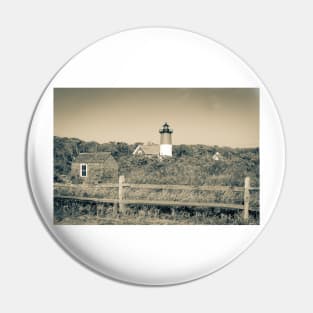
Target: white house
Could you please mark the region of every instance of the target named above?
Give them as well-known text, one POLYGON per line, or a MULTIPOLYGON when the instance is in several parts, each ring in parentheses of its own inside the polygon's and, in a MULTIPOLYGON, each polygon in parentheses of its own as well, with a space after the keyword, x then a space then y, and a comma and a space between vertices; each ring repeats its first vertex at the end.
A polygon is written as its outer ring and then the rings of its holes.
POLYGON ((212 157, 214 161, 217 161, 221 159, 221 156, 219 152, 217 152, 212 156, 214 157, 212 157))
POLYGON ((137 146, 133 153, 133 155, 138 155, 155 156, 153 155, 158 156, 159 154, 159 149, 160 149, 158 144, 155 144, 151 143, 153 144, 149 144, 139 145, 137 146))

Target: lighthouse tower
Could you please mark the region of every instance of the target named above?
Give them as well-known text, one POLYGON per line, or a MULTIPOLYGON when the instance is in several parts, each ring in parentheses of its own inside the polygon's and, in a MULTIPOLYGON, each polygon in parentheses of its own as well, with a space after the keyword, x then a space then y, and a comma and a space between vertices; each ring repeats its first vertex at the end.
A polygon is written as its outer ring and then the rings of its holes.
POLYGON ((161 129, 159 130, 160 134, 160 156, 172 156, 172 135, 173 131, 169 126, 167 122, 165 122, 165 123, 161 129))

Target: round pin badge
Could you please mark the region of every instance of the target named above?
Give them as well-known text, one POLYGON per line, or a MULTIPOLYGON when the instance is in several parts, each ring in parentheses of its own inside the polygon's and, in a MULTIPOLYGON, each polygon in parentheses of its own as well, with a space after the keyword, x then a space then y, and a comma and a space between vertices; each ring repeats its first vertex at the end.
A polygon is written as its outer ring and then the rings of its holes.
POLYGON ((167 28, 144 28, 121 32, 98 41, 75 55, 60 69, 47 86, 38 103, 29 130, 27 149, 27 167, 29 183, 34 202, 43 222, 56 241, 75 259, 88 268, 107 277, 129 283, 147 285, 166 285, 187 282, 207 275, 223 267, 243 252, 255 239, 269 220, 278 199, 283 179, 285 159, 284 139, 280 119, 270 94, 255 73, 234 53, 217 42, 192 32, 167 28))

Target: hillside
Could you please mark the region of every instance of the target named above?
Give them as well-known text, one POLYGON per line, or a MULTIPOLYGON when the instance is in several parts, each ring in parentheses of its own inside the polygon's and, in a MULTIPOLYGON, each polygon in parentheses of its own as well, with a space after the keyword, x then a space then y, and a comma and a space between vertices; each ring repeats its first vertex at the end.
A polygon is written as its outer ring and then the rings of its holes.
POLYGON ((62 175, 68 175, 70 171, 72 160, 81 152, 109 151, 119 164, 119 175, 124 175, 127 181, 135 183, 181 184, 202 185, 224 185, 243 186, 244 176, 251 176, 251 186, 259 186, 259 148, 235 148, 200 145, 173 145, 173 157, 161 161, 156 158, 149 158, 131 155, 138 143, 130 144, 119 142, 112 142, 100 144, 95 142, 87 142, 74 138, 66 138, 54 137, 54 182, 62 182, 62 175), (212 157, 217 151, 221 154, 221 159, 215 162, 212 157))

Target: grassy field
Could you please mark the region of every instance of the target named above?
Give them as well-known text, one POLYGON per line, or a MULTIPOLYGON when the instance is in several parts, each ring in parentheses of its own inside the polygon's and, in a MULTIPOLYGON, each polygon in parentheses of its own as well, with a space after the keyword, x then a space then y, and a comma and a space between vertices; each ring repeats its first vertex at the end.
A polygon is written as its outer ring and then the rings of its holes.
MULTIPOLYGON (((230 224, 234 225, 247 224, 259 224, 259 216, 258 212, 251 212, 248 222, 243 221, 240 210, 227 209, 218 207, 196 208, 188 206, 174 206, 168 207, 164 206, 131 204, 127 206, 125 212, 121 212, 113 213, 113 204, 100 204, 93 201, 84 201, 72 200, 71 198, 65 200, 55 200, 55 223, 60 224, 134 224, 145 225, 152 224, 169 225, 182 224, 186 225, 199 224, 216 224, 223 225, 230 224), (173 208, 175 212, 173 216, 173 208)), ((242 192, 219 192, 176 190, 150 190, 128 189, 124 196, 127 199, 140 199, 165 200, 206 203, 207 202, 242 204, 242 192)), ((75 185, 68 185, 56 184, 55 193, 55 199, 59 196, 90 198, 99 198, 118 199, 117 188, 105 188, 104 185, 91 186, 75 185)), ((256 195, 254 200, 255 206, 258 198, 256 195)))
POLYGON ((174 219, 169 216, 164 215, 160 218, 148 217, 141 217, 119 216, 115 218, 109 216, 104 218, 96 217, 92 217, 84 215, 75 218, 71 217, 67 217, 55 223, 59 225, 229 225, 255 225, 259 224, 257 219, 252 218, 247 222, 243 222, 239 214, 232 218, 227 216, 227 215, 207 217, 205 218, 198 217, 186 219, 174 219))
POLYGON ((136 206, 135 208, 131 208, 125 213, 117 213, 116 217, 113 214, 113 207, 107 208, 105 213, 98 216, 93 211, 90 215, 86 211, 79 214, 70 215, 62 217, 55 215, 55 224, 64 225, 154 225, 225 225, 229 224, 234 225, 240 225, 247 224, 252 225, 259 224, 258 214, 250 215, 249 220, 244 222, 239 212, 229 212, 217 208, 213 209, 208 209, 196 210, 188 208, 176 208, 174 217, 169 208, 165 209, 154 207, 142 206, 140 207, 136 206))

